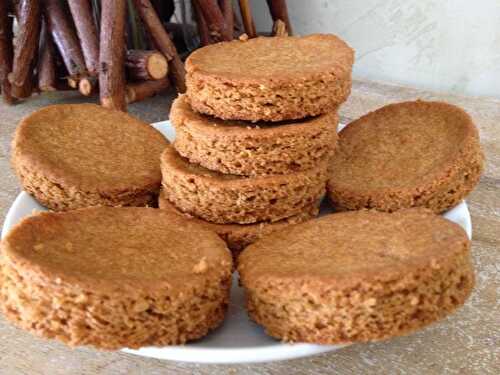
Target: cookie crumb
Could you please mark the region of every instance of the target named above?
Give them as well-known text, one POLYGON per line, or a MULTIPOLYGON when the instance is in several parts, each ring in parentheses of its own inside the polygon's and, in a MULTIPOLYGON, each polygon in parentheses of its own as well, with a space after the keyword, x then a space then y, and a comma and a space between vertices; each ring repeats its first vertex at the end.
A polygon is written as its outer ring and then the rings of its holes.
POLYGON ((66 250, 70 253, 73 253, 74 252, 73 245, 71 242, 67 242, 65 246, 66 250))
POLYGON ((204 256, 193 268, 193 272, 196 274, 200 274, 206 272, 208 268, 208 265, 204 256))
POLYGON ((40 243, 41 244, 36 244, 33 246, 33 250, 36 252, 40 252, 44 247, 44 245, 40 243))

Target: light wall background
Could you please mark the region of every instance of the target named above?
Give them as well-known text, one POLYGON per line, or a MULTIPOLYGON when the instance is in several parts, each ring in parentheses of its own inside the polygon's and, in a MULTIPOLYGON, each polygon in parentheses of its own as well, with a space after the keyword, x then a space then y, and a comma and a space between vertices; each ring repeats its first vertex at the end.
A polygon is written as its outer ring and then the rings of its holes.
MULTIPOLYGON (((469 95, 500 97, 500 0, 287 0, 288 8, 295 34, 306 34, 318 32, 335 33, 348 42, 356 51, 356 61, 353 73, 355 78, 397 83, 427 89, 469 95)), ((253 0, 252 3, 257 30, 262 31, 271 29, 271 21, 265 0, 253 0)))

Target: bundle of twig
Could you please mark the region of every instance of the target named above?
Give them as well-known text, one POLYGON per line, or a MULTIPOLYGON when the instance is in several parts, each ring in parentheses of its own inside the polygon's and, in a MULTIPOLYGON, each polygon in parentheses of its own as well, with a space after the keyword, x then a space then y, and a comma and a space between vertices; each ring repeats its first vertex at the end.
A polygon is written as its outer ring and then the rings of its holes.
MULTIPOLYGON (((183 32, 185 25, 168 22, 174 11, 174 0, 69 0, 65 2, 58 0, 0 0, 0 88, 4 101, 10 104, 30 96, 33 92, 66 89, 77 89, 87 97, 99 91, 102 106, 126 111, 127 104, 144 99, 166 89, 171 81, 179 92, 185 92, 185 73, 184 66, 173 40, 185 44, 183 32), (18 24, 14 28, 14 18, 18 24)), ((196 22, 201 45, 234 39, 244 32, 251 38, 257 36, 248 0, 238 0, 243 27, 231 0, 191 0, 191 9, 196 22)), ((291 30, 285 0, 267 0, 274 23, 272 35, 287 35, 291 30)))
POLYGON ((102 105, 126 111, 126 103, 140 100, 164 90, 169 86, 168 75, 173 79, 179 91, 184 91, 184 67, 173 44, 150 0, 69 0, 65 2, 57 0, 1 0, 0 5, 0 87, 4 101, 10 104, 28 97, 34 92, 73 88, 88 96, 99 90, 102 105), (138 42, 132 35, 131 42, 126 41, 127 12, 134 20, 134 27, 139 21, 143 28, 149 31, 148 43, 143 43, 143 49, 134 48, 138 42), (15 36, 13 22, 14 18, 17 22, 15 36))

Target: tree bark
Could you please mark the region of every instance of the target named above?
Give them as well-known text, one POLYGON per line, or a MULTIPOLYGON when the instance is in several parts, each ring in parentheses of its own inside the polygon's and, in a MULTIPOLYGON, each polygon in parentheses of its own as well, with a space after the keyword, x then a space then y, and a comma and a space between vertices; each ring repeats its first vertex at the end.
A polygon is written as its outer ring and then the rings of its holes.
POLYGON ((200 9, 206 22, 212 38, 215 42, 224 41, 228 41, 233 39, 232 27, 230 31, 226 26, 225 19, 218 4, 217 0, 197 0, 200 6, 200 9))
POLYGON ((58 0, 45 0, 45 13, 48 27, 52 36, 53 40, 57 47, 62 57, 67 70, 72 79, 77 82, 80 78, 86 75, 86 69, 83 55, 79 41, 64 7, 64 3, 58 0))
POLYGON ((12 72, 13 54, 13 33, 12 29, 13 25, 12 19, 9 15, 10 7, 10 2, 3 0, 0 3, 0 85, 3 101, 8 104, 13 104, 15 100, 12 96, 11 91, 11 85, 8 79, 8 75, 12 72))
POLYGON ((178 54, 174 44, 172 42, 167 32, 164 28, 153 7, 150 0, 134 0, 136 7, 136 9, 143 21, 145 27, 153 39, 156 46, 165 56, 169 62, 169 72, 170 72, 178 92, 183 93, 186 91, 185 78, 185 70, 184 65, 178 54))
POLYGON ((99 45, 96 27, 93 21, 93 11, 89 0, 68 0, 69 7, 74 21, 81 46, 87 71, 92 75, 96 75, 98 70, 99 54, 99 45))
POLYGON ((249 38, 255 38, 257 35, 254 22, 251 11, 250 5, 248 0, 239 0, 240 9, 242 17, 242 19, 245 31, 249 38))
POLYGON ((38 87, 40 91, 55 91, 57 84, 54 55, 54 49, 50 34, 47 29, 46 21, 44 20, 41 31, 39 48, 38 69, 38 87))
POLYGON ((168 72, 168 62, 163 54, 157 51, 135 50, 128 50, 126 57, 126 66, 128 77, 134 80, 158 80, 166 77, 168 72))
POLYGON ((41 5, 39 0, 24 0, 19 3, 17 10, 18 30, 15 40, 14 54, 12 71, 9 75, 9 80, 12 86, 12 92, 24 98, 27 91, 25 88, 30 86, 27 82, 32 80, 33 66, 32 62, 35 58, 37 50, 39 38, 41 19, 41 5))
POLYGON ((101 104, 105 107, 123 111, 126 111, 125 88, 125 32, 126 0, 102 0, 100 51, 100 61, 99 78, 100 96, 101 104))
POLYGON ((286 28, 288 35, 292 35, 292 29, 291 24, 289 18, 287 7, 286 0, 267 0, 268 5, 270 10, 271 16, 274 22, 280 20, 284 22, 286 26, 286 28))
POLYGON ((160 80, 131 83, 127 85, 126 93, 127 103, 131 103, 136 102, 155 95, 167 89, 170 84, 168 79, 165 78, 160 80))

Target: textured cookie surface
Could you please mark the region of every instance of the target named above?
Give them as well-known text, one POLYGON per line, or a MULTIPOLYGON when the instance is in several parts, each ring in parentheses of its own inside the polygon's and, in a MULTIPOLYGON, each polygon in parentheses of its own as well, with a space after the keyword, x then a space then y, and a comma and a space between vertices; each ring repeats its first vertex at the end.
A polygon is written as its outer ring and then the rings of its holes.
POLYGON ((300 171, 285 175, 279 175, 248 177, 223 174, 215 172, 189 162, 177 154, 173 147, 169 145, 161 155, 162 187, 166 198, 182 211, 207 221, 222 224, 232 223, 247 224, 265 221, 274 222, 303 212, 305 208, 315 204, 324 194, 326 185, 328 160, 323 161, 312 169, 305 171, 300 171))
POLYGON ((184 213, 178 209, 164 197, 163 191, 159 197, 159 208, 182 216, 188 218, 194 222, 201 225, 207 229, 214 231, 224 240, 236 259, 238 255, 245 247, 270 233, 285 229, 292 225, 304 222, 317 216, 319 212, 319 202, 310 206, 305 208, 301 213, 273 223, 267 222, 262 222, 251 224, 217 224, 206 221, 184 213))
POLYGON ((252 175, 283 174, 312 168, 324 159, 331 157, 334 151, 337 139, 337 133, 338 115, 334 112, 300 121, 271 124, 262 122, 254 124, 241 121, 225 121, 209 116, 205 116, 193 111, 187 102, 186 96, 182 95, 174 101, 170 114, 170 118, 176 130, 176 137, 174 146, 179 153, 193 163, 199 164, 209 169, 228 174, 245 175, 252 175))
POLYGON ((333 35, 323 34, 316 34, 303 37, 261 37, 243 41, 235 41, 211 45, 197 50, 190 55, 186 62, 187 95, 192 106, 196 111, 225 119, 257 121, 278 121, 302 118, 329 112, 347 99, 351 88, 351 73, 354 57, 352 49, 343 41, 333 35))
POLYGON ((483 157, 480 147, 478 133, 469 116, 459 108, 446 103, 417 101, 388 105, 364 116, 348 125, 339 133, 339 143, 333 158, 332 169, 332 176, 328 184, 329 196, 335 207, 341 210, 356 210, 362 208, 374 208, 385 211, 392 211, 402 208, 417 206, 426 207, 436 212, 442 212, 456 205, 474 188, 480 177, 483 167, 483 157))
POLYGON ((360 211, 334 214, 294 226, 293 230, 272 234, 247 247, 239 257, 238 271, 247 296, 247 307, 251 318, 265 327, 268 334, 286 341, 328 344, 381 340, 412 332, 442 318, 463 304, 470 294, 474 284, 474 275, 470 252, 470 243, 464 231, 457 225, 425 209, 416 208, 390 213, 371 211, 360 211))
POLYGON ((150 126, 122 112, 108 110, 93 104, 51 105, 37 111, 23 119, 17 129, 12 146, 12 164, 24 188, 46 207, 55 210, 66 210, 98 205, 113 206, 144 206, 155 201, 159 190, 161 178, 159 156, 169 142, 160 133, 150 126))
POLYGON ((163 345, 178 344, 201 337, 222 322, 227 307, 231 277, 231 255, 223 241, 214 233, 179 216, 158 209, 127 207, 118 208, 98 207, 59 213, 42 213, 25 219, 13 229, 1 243, 0 278, 0 308, 6 317, 20 327, 42 337, 58 339, 70 345, 91 345, 102 349, 135 348, 147 345, 163 345))

